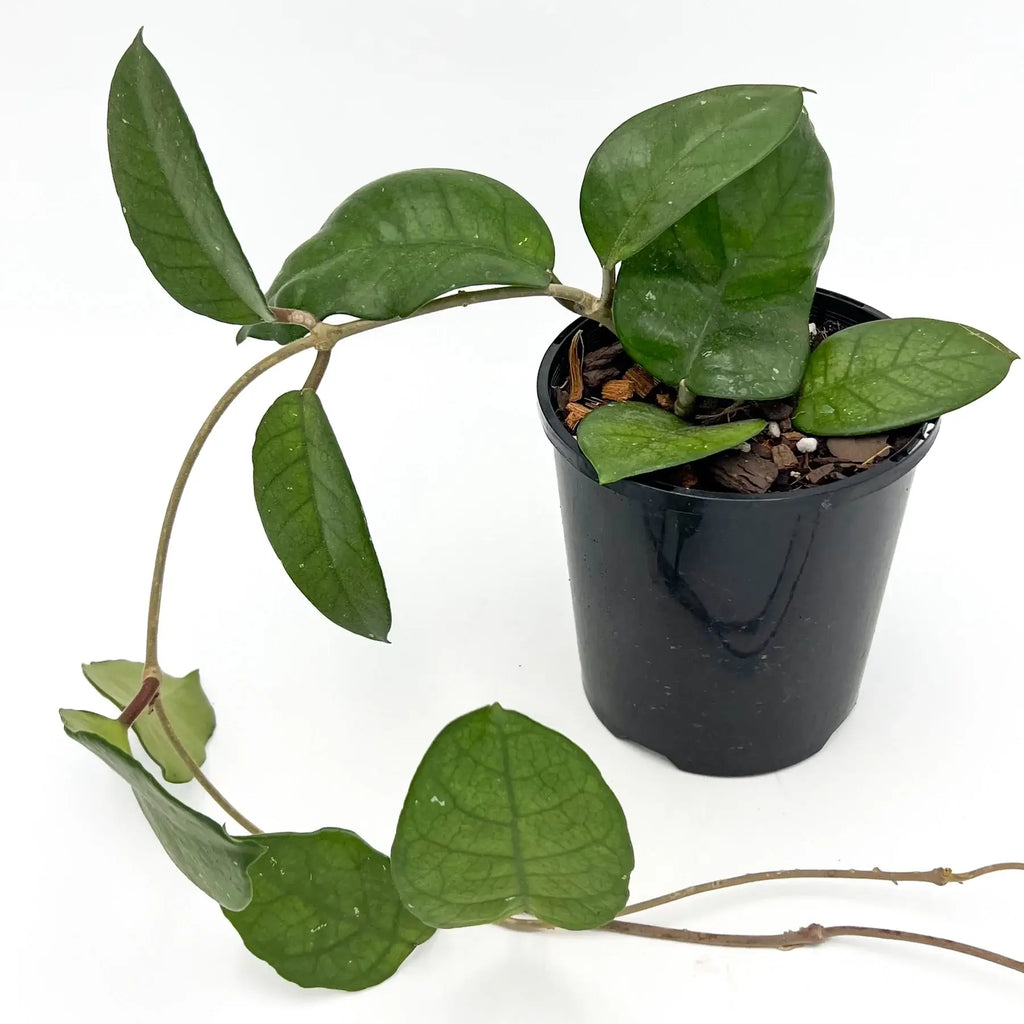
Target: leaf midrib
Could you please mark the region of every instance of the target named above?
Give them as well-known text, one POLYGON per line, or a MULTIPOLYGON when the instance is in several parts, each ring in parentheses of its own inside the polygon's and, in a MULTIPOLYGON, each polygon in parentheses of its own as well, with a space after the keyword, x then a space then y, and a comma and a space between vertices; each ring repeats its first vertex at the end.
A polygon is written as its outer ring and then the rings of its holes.
POLYGON ((505 786, 511 814, 510 829, 509 833, 517 884, 521 894, 522 905, 519 909, 530 909, 531 899, 523 859, 521 837, 519 826, 519 811, 512 779, 512 768, 507 736, 503 727, 496 722, 496 729, 501 749, 505 786))
MULTIPOLYGON (((649 203, 669 174, 673 171, 685 160, 704 147, 719 129, 706 133, 694 146, 680 154, 678 158, 671 164, 650 189, 625 222, 611 248, 612 253, 621 246, 623 237, 639 216, 640 210, 649 203)), ((734 180, 747 170, 749 170, 772 152, 788 138, 788 133, 776 146, 749 164, 730 180, 734 180)), ((725 186, 724 185, 706 194, 677 219, 680 220, 711 195, 725 186)), ((752 111, 737 119, 736 127, 751 118, 758 112, 752 111)), ((621 259, 628 258, 624 256, 605 266, 613 265, 621 259)), ((794 122, 793 130, 797 126, 794 122)))

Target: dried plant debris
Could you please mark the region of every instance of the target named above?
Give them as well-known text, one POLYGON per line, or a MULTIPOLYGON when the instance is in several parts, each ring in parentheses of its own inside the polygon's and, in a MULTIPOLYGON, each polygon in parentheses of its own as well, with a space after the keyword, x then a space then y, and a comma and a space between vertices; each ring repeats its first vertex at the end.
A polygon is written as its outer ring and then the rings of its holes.
MULTIPOLYGON (((801 489, 835 481, 867 469, 904 449, 917 433, 911 428, 882 436, 814 438, 793 429, 792 418, 796 405, 795 398, 750 402, 699 397, 692 415, 693 422, 705 425, 755 417, 768 420, 766 430, 739 449, 641 477, 646 482, 657 485, 754 494, 801 489)), ((566 379, 553 390, 559 416, 571 433, 592 409, 609 402, 643 401, 671 411, 675 402, 676 390, 653 377, 646 369, 633 361, 610 332, 595 325, 576 332, 571 342, 566 379)), ((829 321, 808 327, 811 349, 844 325, 829 321)))

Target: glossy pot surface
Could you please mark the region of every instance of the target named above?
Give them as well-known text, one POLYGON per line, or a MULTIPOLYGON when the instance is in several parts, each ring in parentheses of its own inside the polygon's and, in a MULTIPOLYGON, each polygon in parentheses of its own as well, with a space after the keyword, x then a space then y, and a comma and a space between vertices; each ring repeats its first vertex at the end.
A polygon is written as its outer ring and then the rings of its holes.
MULTIPOLYGON (((770 772, 798 762, 819 751, 854 706, 916 465, 933 444, 938 424, 925 424, 901 454, 847 479, 795 491, 754 496, 693 490, 629 480, 603 486, 556 414, 553 388, 565 380, 569 341, 578 329, 601 331, 589 320, 572 323, 547 350, 538 375, 538 397, 546 433, 554 446, 583 683, 593 711, 612 733, 663 754, 682 770, 729 777, 770 772)), ((819 288, 811 318, 834 329, 884 317, 879 311, 819 288)))

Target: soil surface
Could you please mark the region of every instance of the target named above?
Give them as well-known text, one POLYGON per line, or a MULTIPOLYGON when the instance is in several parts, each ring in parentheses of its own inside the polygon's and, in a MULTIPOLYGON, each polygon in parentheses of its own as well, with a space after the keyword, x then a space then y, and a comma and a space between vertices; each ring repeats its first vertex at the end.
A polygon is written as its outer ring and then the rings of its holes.
MULTIPOLYGON (((785 399, 746 402, 698 397, 693 412, 686 419, 701 426, 751 418, 767 419, 766 429, 741 447, 677 467, 635 477, 647 483, 713 491, 727 491, 750 494, 788 491, 828 483, 863 471, 902 452, 920 431, 916 426, 873 436, 820 438, 794 430, 791 419, 797 403, 796 396, 785 399)), ((618 401, 642 401, 672 411, 676 397, 675 389, 659 381, 631 360, 613 334, 601 326, 578 331, 571 342, 567 378, 553 389, 559 417, 573 435, 579 422, 596 407, 618 401)), ((820 327, 810 324, 809 345, 812 350, 841 326, 827 321, 820 327)))

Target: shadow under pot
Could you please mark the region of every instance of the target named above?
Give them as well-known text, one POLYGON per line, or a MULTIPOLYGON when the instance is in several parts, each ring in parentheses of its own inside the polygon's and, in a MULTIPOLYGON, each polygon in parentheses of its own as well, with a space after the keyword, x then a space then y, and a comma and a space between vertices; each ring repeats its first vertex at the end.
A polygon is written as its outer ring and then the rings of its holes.
MULTIPOLYGON (((538 397, 546 433, 554 448, 583 682, 588 700, 599 719, 613 733, 664 755, 682 770, 709 775, 738 776, 770 772, 798 763, 819 751, 855 705, 915 468, 934 442, 938 424, 923 424, 904 448, 878 464, 839 481, 786 492, 751 495, 705 491, 633 479, 603 486, 557 414, 555 389, 566 380, 570 339, 582 328, 587 349, 608 343, 608 333, 590 320, 578 320, 563 331, 546 353, 538 374, 538 397)), ((811 320, 833 331, 885 316, 842 295, 818 289, 811 320)))

